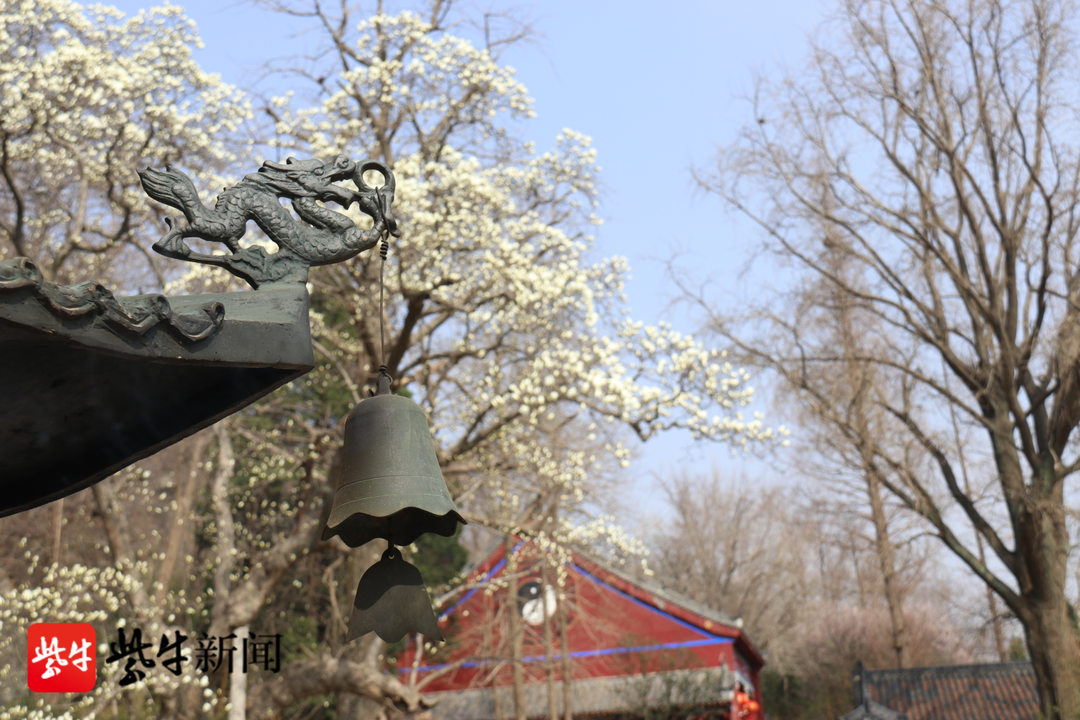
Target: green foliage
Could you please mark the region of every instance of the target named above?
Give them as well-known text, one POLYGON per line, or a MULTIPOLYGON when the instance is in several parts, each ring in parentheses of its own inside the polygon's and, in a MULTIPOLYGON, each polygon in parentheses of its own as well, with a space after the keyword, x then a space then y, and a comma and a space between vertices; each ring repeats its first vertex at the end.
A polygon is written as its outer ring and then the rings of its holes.
POLYGON ((806 672, 798 675, 781 673, 766 669, 761 676, 762 705, 767 711, 769 718, 776 720, 816 720, 820 718, 836 718, 853 710, 852 661, 825 658, 816 659, 819 664, 806 672))
POLYGON ((812 716, 803 711, 811 693, 795 675, 786 675, 770 670, 765 670, 762 675, 762 705, 767 709, 769 717, 773 720, 801 720, 812 716))
POLYGON ((448 584, 463 568, 468 558, 468 552, 459 542, 461 527, 459 524, 456 534, 450 538, 427 532, 413 543, 415 550, 412 554, 412 562, 419 569, 428 588, 435 588, 448 584))
POLYGON ((281 643, 282 665, 298 660, 304 659, 307 655, 304 650, 309 650, 313 653, 317 653, 320 649, 319 636, 319 628, 315 619, 307 615, 295 614, 286 628, 282 633, 281 643))
POLYGON ((1013 636, 1010 641, 1008 651, 1008 657, 1010 661, 1018 661, 1027 660, 1028 656, 1026 646, 1024 640, 1018 636, 1013 636))

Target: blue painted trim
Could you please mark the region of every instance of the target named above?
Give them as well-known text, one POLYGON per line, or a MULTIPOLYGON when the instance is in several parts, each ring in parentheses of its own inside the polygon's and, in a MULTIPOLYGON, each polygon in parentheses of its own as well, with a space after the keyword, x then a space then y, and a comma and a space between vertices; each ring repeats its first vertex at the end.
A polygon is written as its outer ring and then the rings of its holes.
MULTIPOLYGON (((477 587, 469 591, 456 603, 438 616, 439 623, 444 620, 459 607, 470 599, 481 588, 477 587)), ((480 582, 485 584, 496 573, 504 567, 505 563, 505 558, 495 565, 492 569, 480 582)))
MULTIPOLYGON (((441 622, 459 607, 473 596, 481 588, 477 587, 468 592, 456 603, 438 616, 438 621, 441 622)), ((492 569, 480 582, 485 583, 491 579, 495 574, 505 566, 506 559, 505 557, 499 562, 492 569)), ((511 554, 517 551, 525 542, 521 541, 512 549, 511 554)))
MULTIPOLYGON (((591 650, 573 652, 568 655, 572 658, 593 657, 620 654, 632 652, 649 652, 661 650, 707 646, 731 643, 731 638, 711 638, 710 639, 646 646, 612 648, 591 650)), ((523 662, 533 662, 545 660, 545 656, 532 656, 523 658, 523 662)), ((553 659, 562 659, 560 654, 553 659)))
MULTIPOLYGON (((624 654, 632 652, 646 652, 727 644, 734 642, 731 638, 716 637, 707 639, 647 646, 625 647, 590 650, 573 652, 569 654, 569 658, 581 658, 624 654)), ((492 660, 465 662, 457 667, 470 668, 487 666, 500 661, 492 660)), ((443 669, 451 666, 451 664, 442 664, 429 666, 421 666, 415 669, 419 673, 428 672, 443 669)), ((522 662, 528 663, 544 661, 547 656, 530 656, 522 658, 522 662)), ((399 674, 413 672, 411 667, 398 669, 399 674)), ((562 660, 562 654, 553 655, 552 660, 562 660)))
MULTIPOLYGON (((707 631, 695 625, 691 624, 676 617, 655 606, 638 599, 598 578, 576 565, 571 563, 571 568, 600 585, 638 605, 650 611, 660 615, 692 631, 710 638, 721 638, 723 637, 707 631)), ((731 641, 731 638, 723 638, 726 640, 731 641)))

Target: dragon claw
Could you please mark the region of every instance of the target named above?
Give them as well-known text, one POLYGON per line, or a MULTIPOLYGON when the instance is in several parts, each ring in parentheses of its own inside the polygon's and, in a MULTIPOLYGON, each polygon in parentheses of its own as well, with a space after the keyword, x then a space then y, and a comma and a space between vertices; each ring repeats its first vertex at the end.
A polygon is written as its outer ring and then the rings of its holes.
POLYGON ((153 244, 152 249, 164 256, 176 259, 186 259, 191 253, 190 248, 178 237, 167 237, 153 244))

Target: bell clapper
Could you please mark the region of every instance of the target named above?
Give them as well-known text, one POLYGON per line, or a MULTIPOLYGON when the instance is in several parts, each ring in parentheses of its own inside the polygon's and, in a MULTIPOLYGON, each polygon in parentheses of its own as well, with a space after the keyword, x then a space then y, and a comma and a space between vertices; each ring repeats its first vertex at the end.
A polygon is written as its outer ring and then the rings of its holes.
POLYGON ((346 643, 373 631, 387 643, 399 642, 407 633, 418 632, 439 643, 444 641, 422 577, 416 567, 405 560, 401 552, 391 542, 379 560, 366 571, 360 581, 353 607, 346 643))

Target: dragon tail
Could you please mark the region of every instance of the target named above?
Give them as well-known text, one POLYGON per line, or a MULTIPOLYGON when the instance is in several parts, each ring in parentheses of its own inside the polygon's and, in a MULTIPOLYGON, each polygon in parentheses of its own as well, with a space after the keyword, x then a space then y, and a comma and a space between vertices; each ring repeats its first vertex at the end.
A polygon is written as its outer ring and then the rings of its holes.
POLYGON ((182 172, 167 165, 164 172, 148 168, 137 171, 144 189, 148 196, 157 201, 183 212, 190 223, 205 210, 205 209, 190 178, 182 172))

